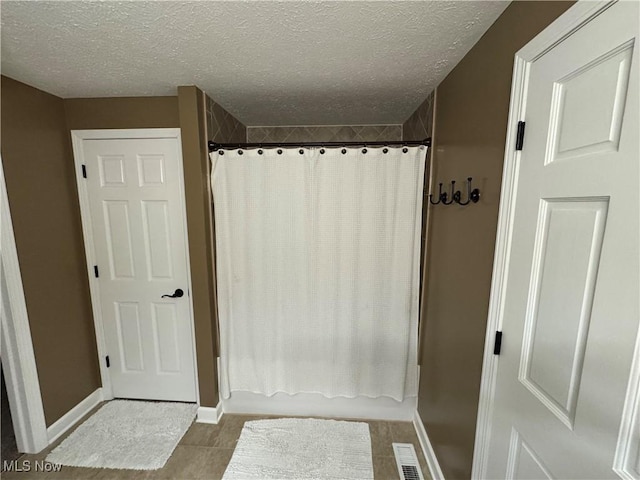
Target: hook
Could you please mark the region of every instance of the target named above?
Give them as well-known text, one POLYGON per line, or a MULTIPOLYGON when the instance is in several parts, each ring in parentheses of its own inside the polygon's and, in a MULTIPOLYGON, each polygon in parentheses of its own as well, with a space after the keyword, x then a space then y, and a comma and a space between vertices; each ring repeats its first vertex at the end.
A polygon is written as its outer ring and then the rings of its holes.
POLYGON ((446 193, 444 193, 442 192, 442 188, 443 184, 441 183, 439 183, 439 190, 438 201, 436 202, 435 203, 432 199, 432 194, 429 194, 429 201, 432 205, 436 205, 440 203, 443 195, 446 197, 446 193))
POLYGON ((467 188, 468 194, 468 198, 466 202, 461 202, 459 197, 457 203, 463 206, 469 204, 470 202, 477 203, 480 197, 480 192, 478 188, 472 189, 472 177, 468 177, 467 180, 468 185, 467 188))
POLYGON ((467 177, 467 200, 463 202, 461 199, 461 191, 455 189, 456 180, 451 180, 451 193, 443 192, 443 183, 439 183, 438 201, 433 201, 433 194, 429 194, 429 201, 433 206, 441 203, 445 205, 449 205, 456 203, 462 206, 467 205, 472 202, 477 203, 480 197, 480 190, 477 188, 472 188, 472 177, 467 177))
POLYGON ((456 201, 456 197, 460 198, 459 197, 459 192, 454 193, 455 185, 455 180, 451 180, 451 200, 448 202, 446 201, 448 197, 446 193, 445 193, 441 195, 443 205, 449 205, 456 201))

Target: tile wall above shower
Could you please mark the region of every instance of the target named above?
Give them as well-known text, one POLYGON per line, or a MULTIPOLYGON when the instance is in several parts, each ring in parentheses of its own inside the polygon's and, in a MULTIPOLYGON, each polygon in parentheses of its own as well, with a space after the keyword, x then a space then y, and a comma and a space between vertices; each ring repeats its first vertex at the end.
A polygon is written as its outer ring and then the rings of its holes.
POLYGON ((418 107, 414 112, 405 122, 402 127, 403 133, 403 140, 410 141, 418 141, 432 136, 433 128, 433 118, 434 92, 432 92, 418 107))
POLYGON ((398 141, 402 140, 402 125, 378 125, 342 126, 331 126, 259 127, 247 127, 247 141, 253 143, 298 142, 351 142, 398 141))
POLYGON ((207 139, 222 143, 242 143, 246 141, 247 134, 247 130, 245 126, 231 114, 208 96, 206 96, 207 134, 207 139))

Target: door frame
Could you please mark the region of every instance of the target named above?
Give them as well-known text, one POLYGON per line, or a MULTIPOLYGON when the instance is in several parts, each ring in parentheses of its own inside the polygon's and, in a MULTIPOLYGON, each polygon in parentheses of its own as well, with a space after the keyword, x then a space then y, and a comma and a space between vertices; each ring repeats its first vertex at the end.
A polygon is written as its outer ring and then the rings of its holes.
POLYGON ((132 139, 172 139, 176 141, 180 175, 178 180, 181 188, 180 197, 184 226, 185 256, 187 276, 187 295, 193 357, 196 405, 200 405, 197 356, 196 351, 194 314, 192 295, 192 287, 186 209, 184 171, 181 136, 181 128, 155 128, 151 129, 111 129, 71 130, 71 135, 75 170, 82 224, 83 236, 90 292, 102 386, 104 399, 109 400, 114 398, 111 380, 105 360, 107 349, 101 308, 99 283, 93 272, 93 267, 97 264, 93 237, 92 220, 90 211, 89 194, 82 170, 84 155, 83 141, 90 139, 115 140, 132 139))
MULTIPOLYGON (((502 331, 504 316, 505 294, 507 285, 517 189, 517 180, 521 153, 515 149, 518 121, 524 121, 529 70, 531 63, 617 2, 609 0, 579 1, 569 9, 515 54, 505 150, 497 232, 485 341, 472 470, 472 479, 486 478, 488 461, 498 364, 498 356, 494 355, 493 350, 496 331, 502 331)), ((635 374, 636 378, 640 377, 640 370, 638 354, 640 350, 640 337, 636 350, 635 374)), ((625 413, 630 422, 631 413, 625 413)), ((503 341, 509 341, 508 336, 503 341)))
POLYGON ((49 445, 49 441, 29 321, 19 262, 2 161, 0 156, 0 270, 6 281, 6 291, 0 292, 0 308, 2 312, 0 326, 2 361, 16 444, 19 451, 27 453, 38 453, 49 445))

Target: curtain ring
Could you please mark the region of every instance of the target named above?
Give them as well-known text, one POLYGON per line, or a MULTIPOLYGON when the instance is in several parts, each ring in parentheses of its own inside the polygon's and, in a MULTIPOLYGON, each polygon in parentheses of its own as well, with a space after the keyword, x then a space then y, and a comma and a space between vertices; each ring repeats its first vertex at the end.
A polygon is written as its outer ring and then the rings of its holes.
POLYGON ((238 150, 238 154, 241 155, 243 155, 243 150, 238 150))
POLYGON ((347 150, 343 148, 341 151, 342 154, 346 154, 347 150))
POLYGON ((388 152, 388 148, 384 148, 383 151, 384 154, 387 154, 388 152))
POLYGON ((224 155, 224 150, 219 150, 219 155, 224 155))
POLYGON ((257 153, 260 155, 264 154, 263 153, 263 150, 262 149, 258 149, 257 153))
POLYGON ((280 149, 278 149, 277 152, 279 155, 282 154, 282 150, 280 149))
POLYGON ((408 150, 406 147, 402 149, 403 154, 404 153, 407 153, 408 151, 408 150))
POLYGON ((325 149, 323 148, 320 149, 320 154, 324 154, 325 153, 325 149))
POLYGON ((363 148, 362 151, 363 154, 366 154, 367 153, 367 149, 365 148, 363 148))
POLYGON ((304 154, 304 150, 302 149, 300 149, 299 152, 300 155, 304 154))

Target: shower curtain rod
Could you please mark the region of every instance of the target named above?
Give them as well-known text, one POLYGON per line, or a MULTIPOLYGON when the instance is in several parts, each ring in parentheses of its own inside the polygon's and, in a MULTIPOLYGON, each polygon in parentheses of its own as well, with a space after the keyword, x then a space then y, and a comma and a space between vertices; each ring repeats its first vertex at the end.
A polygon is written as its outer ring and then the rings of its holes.
POLYGON ((431 146, 431 137, 418 141, 397 141, 383 142, 379 141, 369 142, 298 142, 276 143, 219 143, 212 141, 208 141, 209 152, 220 150, 242 149, 253 148, 273 148, 280 147, 284 148, 307 147, 357 147, 394 146, 431 146))

